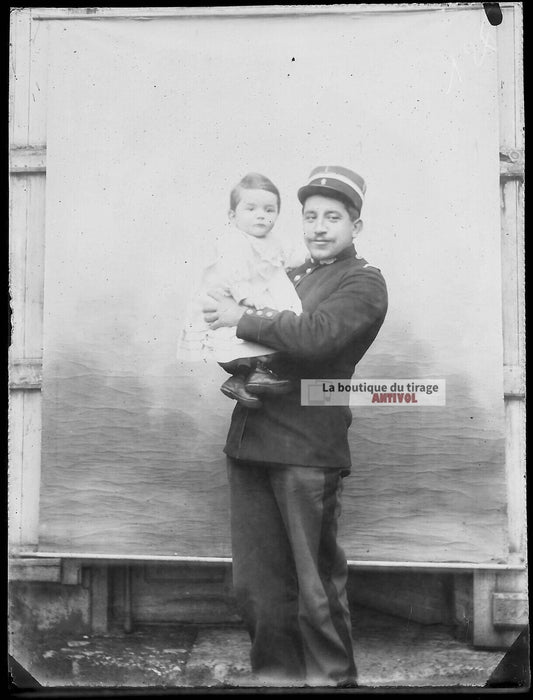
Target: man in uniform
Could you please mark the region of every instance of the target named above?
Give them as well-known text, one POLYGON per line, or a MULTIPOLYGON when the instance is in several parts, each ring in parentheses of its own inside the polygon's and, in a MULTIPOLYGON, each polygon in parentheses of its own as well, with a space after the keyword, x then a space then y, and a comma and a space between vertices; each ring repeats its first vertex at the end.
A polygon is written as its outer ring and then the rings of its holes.
MULTIPOLYGON (((347 560, 337 541, 337 521, 340 514, 342 483, 352 468, 347 435, 352 418, 349 406, 301 405, 299 384, 293 393, 275 396, 261 395, 263 407, 252 411, 237 403, 233 413, 225 447, 230 488, 234 591, 252 641, 251 666, 261 680, 275 684, 357 687, 357 673, 353 655, 350 617, 346 592, 347 560)), ((306 185, 297 191, 302 208, 304 236, 311 260, 289 273, 302 301, 303 313, 243 307, 220 295, 204 308, 205 318, 213 327, 236 326, 237 337, 262 344, 283 352, 275 368, 277 375, 300 379, 351 379, 356 365, 374 341, 387 311, 387 289, 380 271, 356 254, 353 241, 363 226, 360 217, 366 186, 360 175, 344 167, 321 166, 313 170, 306 185)))

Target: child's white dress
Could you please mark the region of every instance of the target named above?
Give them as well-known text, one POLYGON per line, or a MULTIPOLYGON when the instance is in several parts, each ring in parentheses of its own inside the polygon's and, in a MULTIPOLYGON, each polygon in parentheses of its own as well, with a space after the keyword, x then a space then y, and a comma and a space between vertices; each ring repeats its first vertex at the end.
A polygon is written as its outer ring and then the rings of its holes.
POLYGON ((260 238, 249 235, 229 224, 219 238, 215 247, 214 257, 204 268, 199 288, 190 302, 178 349, 178 359, 193 361, 206 361, 209 357, 219 362, 228 362, 237 358, 255 357, 276 352, 270 348, 236 338, 235 328, 224 327, 212 331, 203 319, 202 302, 210 297, 205 294, 209 290, 219 288, 238 302, 244 301, 258 309, 266 307, 279 310, 288 309, 299 315, 302 311, 301 302, 296 291, 285 270, 283 250, 280 241, 272 235, 260 238))

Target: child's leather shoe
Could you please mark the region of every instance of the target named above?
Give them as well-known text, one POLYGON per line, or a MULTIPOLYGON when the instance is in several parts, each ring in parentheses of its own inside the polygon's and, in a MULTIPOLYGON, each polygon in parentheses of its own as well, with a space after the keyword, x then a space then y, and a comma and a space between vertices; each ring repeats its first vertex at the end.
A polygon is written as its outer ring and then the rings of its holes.
POLYGON ((237 401, 250 409, 256 409, 261 408, 262 402, 255 396, 247 391, 243 377, 239 375, 233 375, 227 380, 226 380, 220 388, 222 392, 225 395, 237 401))
POLYGON ((291 391, 295 385, 293 381, 289 379, 281 379, 270 369, 262 363, 258 362, 256 367, 248 377, 245 383, 246 390, 252 394, 265 394, 276 395, 285 394, 291 391))

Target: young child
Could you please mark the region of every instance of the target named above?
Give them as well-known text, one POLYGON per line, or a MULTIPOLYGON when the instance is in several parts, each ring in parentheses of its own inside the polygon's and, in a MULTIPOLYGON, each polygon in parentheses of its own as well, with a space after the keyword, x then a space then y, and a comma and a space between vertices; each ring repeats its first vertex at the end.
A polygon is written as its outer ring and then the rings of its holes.
POLYGON ((195 296, 182 336, 180 350, 191 359, 205 359, 210 355, 216 359, 222 368, 232 375, 220 388, 224 394, 250 408, 260 408, 262 404, 257 394, 282 394, 292 390, 293 384, 290 379, 281 379, 271 370, 270 363, 276 352, 269 348, 237 338, 233 328, 210 329, 203 319, 201 299, 209 289, 221 288, 238 302, 254 308, 289 309, 300 315, 302 309, 300 300, 285 271, 285 259, 281 243, 272 233, 280 208, 280 195, 276 186, 266 177, 257 173, 249 173, 233 189, 230 196, 229 223, 216 242, 214 259, 204 268, 199 292, 195 296))

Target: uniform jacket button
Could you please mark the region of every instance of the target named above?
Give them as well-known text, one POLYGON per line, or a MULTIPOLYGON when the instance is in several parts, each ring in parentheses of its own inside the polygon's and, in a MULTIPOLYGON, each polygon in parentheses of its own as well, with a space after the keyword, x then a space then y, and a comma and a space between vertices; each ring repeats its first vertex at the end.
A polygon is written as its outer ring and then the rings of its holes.
POLYGON ((295 281, 299 281, 301 279, 301 275, 296 275, 294 279, 295 281))

